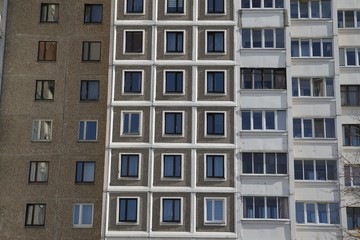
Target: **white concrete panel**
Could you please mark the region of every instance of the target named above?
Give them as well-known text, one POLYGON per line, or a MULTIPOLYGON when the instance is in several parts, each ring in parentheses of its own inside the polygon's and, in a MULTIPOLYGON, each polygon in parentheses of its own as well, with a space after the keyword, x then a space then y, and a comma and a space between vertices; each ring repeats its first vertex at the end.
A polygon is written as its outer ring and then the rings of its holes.
POLYGON ((242 26, 242 28, 267 28, 271 27, 276 28, 282 28, 284 25, 284 17, 283 12, 279 10, 267 11, 258 11, 253 9, 250 11, 241 11, 240 26, 242 26))
POLYGON ((284 196, 289 195, 289 182, 288 178, 280 177, 274 177, 254 176, 241 176, 241 195, 258 196, 284 196))
POLYGON ((307 202, 311 201, 332 202, 337 202, 339 199, 339 191, 338 186, 334 183, 328 183, 324 182, 324 183, 313 181, 307 181, 309 182, 301 181, 302 182, 295 181, 295 197, 296 201, 302 201, 307 202))
POLYGON ((334 141, 328 140, 330 141, 323 140, 325 141, 319 140, 295 140, 294 138, 294 144, 293 151, 294 159, 337 159, 338 157, 337 144, 335 140, 334 141))
POLYGON ((351 9, 351 10, 355 9, 359 9, 360 7, 360 1, 358 0, 347 0, 345 1, 336 1, 337 7, 339 9, 351 9))
POLYGON ((332 37, 333 33, 332 21, 319 21, 299 20, 294 20, 292 21, 291 34, 291 38, 295 38, 299 37, 304 38, 328 38, 332 37))
POLYGON ((261 133, 241 133, 241 137, 240 144, 241 151, 286 151, 287 149, 287 135, 283 134, 282 136, 280 132, 277 136, 271 133, 267 134, 269 133, 259 132, 261 133))
POLYGON ((353 85, 360 84, 360 68, 356 67, 340 67, 340 84, 343 85, 353 85))
POLYGON ((315 117, 322 117, 327 118, 336 116, 336 102, 332 99, 309 98, 303 99, 305 98, 292 98, 294 99, 293 104, 293 117, 306 117, 310 116, 315 117))
POLYGON ((342 107, 342 114, 340 117, 342 125, 343 124, 360 124, 360 111, 359 107, 342 107))
POLYGON ((339 29, 339 47, 350 47, 359 46, 360 38, 360 31, 359 29, 353 30, 355 29, 339 29))
POLYGON ((286 62, 286 57, 285 50, 271 49, 241 49, 240 54, 240 66, 242 67, 261 68, 284 68, 286 65, 285 60, 286 62))
POLYGON ((330 227, 325 226, 313 225, 311 226, 297 227, 296 238, 296 240, 337 240, 341 239, 341 234, 339 229, 335 229, 335 227, 329 226, 330 227))
POLYGON ((324 76, 334 76, 334 63, 332 59, 326 59, 322 58, 316 59, 296 58, 292 58, 292 66, 291 68, 292 72, 292 76, 301 77, 305 77, 324 76))
POLYGON ((263 90, 255 91, 251 90, 249 91, 243 90, 240 94, 240 105, 241 109, 283 109, 287 108, 287 97, 286 92, 282 91, 280 94, 278 90, 267 90, 261 91, 263 90))
POLYGON ((277 223, 275 222, 273 223, 269 221, 242 221, 242 227, 243 225, 242 234, 242 239, 261 240, 274 240, 272 239, 281 240, 287 240, 291 239, 291 233, 290 224, 286 223, 277 223))

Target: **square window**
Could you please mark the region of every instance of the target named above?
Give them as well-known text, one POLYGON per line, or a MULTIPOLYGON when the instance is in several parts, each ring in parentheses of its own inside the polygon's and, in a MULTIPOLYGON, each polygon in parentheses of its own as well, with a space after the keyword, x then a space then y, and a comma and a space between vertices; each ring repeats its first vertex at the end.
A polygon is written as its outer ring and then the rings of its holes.
POLYGON ((55 23, 57 23, 59 19, 59 4, 46 3, 42 3, 41 5, 40 22, 55 23))
POLYGON ((83 47, 82 60, 85 61, 100 61, 101 59, 101 42, 89 42, 85 41, 84 43, 83 41, 83 47))
POLYGON ((181 205, 182 199, 176 198, 162 198, 162 222, 165 223, 181 223, 181 215, 182 207, 181 205))
POLYGON ((140 94, 142 91, 142 76, 143 72, 141 71, 124 71, 124 77, 123 92, 129 94, 140 94))
POLYGON ((207 52, 210 53, 225 53, 225 48, 224 43, 225 45, 225 39, 224 41, 225 35, 224 37, 225 32, 223 31, 207 31, 207 52))
POLYGON ((81 228, 92 227, 93 221, 93 204, 75 204, 73 210, 73 226, 76 227, 81 228))
POLYGON ((184 0, 168 0, 166 1, 167 5, 167 13, 176 14, 183 14, 184 12, 184 0))
POLYGON ((37 80, 36 83, 35 100, 52 100, 54 99, 55 81, 53 80, 37 80))
POLYGON ((225 224, 226 215, 225 217, 226 212, 225 199, 221 198, 205 198, 205 212, 204 210, 205 216, 205 223, 208 224, 225 224))
POLYGON ((206 178, 223 179, 225 179, 225 156, 223 155, 206 155, 206 168, 205 166, 206 172, 206 178))
POLYGON ((165 112, 164 117, 164 134, 178 135, 182 135, 183 131, 183 113, 181 112, 165 112))
POLYGON ((223 71, 208 71, 207 74, 207 93, 214 94, 224 94, 225 92, 225 72, 223 71))
POLYGON ((81 82, 80 99, 81 101, 85 101, 90 100, 88 101, 94 100, 98 100, 99 98, 99 81, 97 80, 82 80, 81 82))
POLYGON ((171 155, 165 154, 167 155, 163 155, 163 177, 165 178, 169 178, 180 179, 182 176, 182 155, 171 155))
POLYGON ((26 213, 25 226, 45 226, 45 220, 46 208, 46 204, 27 204, 26 209, 26 213))
POLYGON ((33 123, 32 137, 32 141, 51 141, 52 129, 52 121, 50 120, 35 120, 33 123))
POLYGON ((142 53, 143 51, 143 31, 125 31, 125 53, 142 53))
POLYGON ((183 84, 184 86, 183 79, 183 71, 166 71, 165 74, 165 93, 168 94, 181 94, 184 92, 183 89, 183 84))
POLYGON ((141 135, 141 123, 142 113, 140 112, 122 112, 122 135, 141 135))
POLYGON ((183 47, 184 43, 184 32, 166 32, 166 53, 184 53, 183 47))
POLYGON ((85 4, 84 17, 84 23, 102 23, 102 19, 103 5, 101 4, 85 4))
POLYGON ((224 129, 225 131, 225 118, 224 113, 219 113, 207 112, 206 115, 206 135, 215 136, 224 136, 225 134, 224 129))
POLYGON ((79 161, 77 162, 76 163, 76 171, 75 182, 78 183, 94 183, 95 181, 95 162, 89 162, 79 161))
POLYGON ((138 222, 138 206, 139 198, 118 198, 118 214, 117 223, 124 224, 128 223, 133 224, 139 223, 138 222))
POLYGON ((96 141, 97 139, 97 121, 89 120, 83 120, 85 121, 80 121, 79 127, 79 131, 78 140, 81 141, 96 141))
POLYGON ((139 171, 140 159, 140 155, 138 154, 121 154, 120 163, 120 177, 123 178, 139 178, 139 171))
POLYGON ((224 0, 207 0, 207 13, 212 14, 221 14, 225 13, 224 8, 225 10, 224 4, 224 0))
POLYGON ((29 183, 46 183, 48 180, 48 176, 49 162, 43 162, 37 161, 39 162, 31 161, 30 164, 29 179, 29 183))
POLYGON ((55 41, 39 41, 38 48, 38 61, 56 61, 57 49, 57 42, 55 41))
POLYGON ((143 13, 143 8, 144 8, 143 4, 144 4, 143 0, 127 0, 126 3, 126 13, 143 13))

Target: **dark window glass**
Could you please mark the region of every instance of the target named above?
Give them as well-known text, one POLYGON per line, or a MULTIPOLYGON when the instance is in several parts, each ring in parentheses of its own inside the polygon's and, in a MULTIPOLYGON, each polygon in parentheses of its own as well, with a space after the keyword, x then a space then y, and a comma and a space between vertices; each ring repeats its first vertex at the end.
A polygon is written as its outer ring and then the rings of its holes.
POLYGON ((141 88, 142 77, 142 73, 141 71, 137 72, 131 72, 125 71, 127 72, 124 72, 125 77, 124 78, 124 93, 141 93, 142 89, 141 88))
POLYGON ((181 220, 181 200, 179 199, 163 199, 163 211, 162 221, 165 222, 172 222, 179 223, 181 220))
POLYGON ((76 178, 76 183, 94 183, 95 181, 95 162, 87 162, 80 161, 76 162, 76 175, 75 180, 76 178))
POLYGON ((182 53, 183 51, 183 32, 167 32, 166 35, 166 52, 171 53, 182 53))
POLYGON ((35 100, 53 100, 54 98, 55 85, 55 81, 53 80, 38 80, 36 81, 35 100))
POLYGON ((46 204, 27 204, 26 208, 25 225, 26 226, 45 226, 45 220, 46 208, 46 204))
POLYGON ((84 101, 85 100, 98 100, 99 98, 99 81, 95 80, 83 80, 81 81, 80 100, 84 101))
POLYGON ((216 14, 220 13, 224 13, 224 0, 207 0, 207 12, 210 13, 214 13, 216 14))
POLYGON ((97 121, 93 121, 89 120, 90 121, 80 121, 79 130, 78 140, 81 141, 96 141, 97 137, 97 121))
POLYGON ((137 222, 138 201, 138 199, 136 198, 119 198, 119 213, 118 217, 119 217, 118 221, 121 222, 137 222))
POLYGON ((207 129, 206 134, 209 135, 224 135, 224 123, 225 125, 224 118, 224 114, 222 113, 207 113, 207 129))
POLYGON ((221 53, 225 52, 224 41, 224 32, 207 32, 207 52, 212 53, 222 52, 221 53))
POLYGON ((167 13, 184 13, 184 0, 167 0, 167 13))
POLYGON ((166 72, 165 88, 165 92, 168 93, 183 93, 183 72, 166 72))
POLYGON ((224 178, 224 156, 220 155, 207 155, 206 158, 206 177, 209 178, 224 178))
POLYGON ((143 13, 143 0, 127 0, 127 13, 143 13))
POLYGON ((137 154, 125 154, 121 155, 121 164, 120 177, 127 177, 138 178, 139 176, 139 157, 141 157, 137 154))
POLYGON ((181 135, 182 133, 182 113, 178 113, 165 113, 165 134, 172 134, 181 135))
POLYGON ((181 178, 181 164, 182 166, 181 160, 182 156, 180 155, 164 155, 163 162, 163 176, 166 177, 177 178, 181 178))
POLYGON ((128 53, 141 53, 143 50, 143 32, 141 31, 126 31, 125 34, 126 35, 125 40, 125 52, 128 53))
POLYGON ((102 22, 102 18, 103 6, 102 4, 85 4, 84 17, 84 22, 87 23, 100 23, 102 22))
POLYGON ((49 163, 49 162, 32 161, 31 163, 30 161, 29 179, 29 183, 45 183, 48 181, 49 163))
POLYGON ((85 61, 100 61, 101 59, 101 42, 83 42, 83 49, 82 60, 85 61))
POLYGON ((225 73, 223 72, 207 72, 207 93, 225 93, 225 89, 224 87, 225 83, 224 78, 225 73))
POLYGON ((59 4, 46 3, 42 3, 41 5, 40 22, 54 23, 58 22, 59 18, 59 4))

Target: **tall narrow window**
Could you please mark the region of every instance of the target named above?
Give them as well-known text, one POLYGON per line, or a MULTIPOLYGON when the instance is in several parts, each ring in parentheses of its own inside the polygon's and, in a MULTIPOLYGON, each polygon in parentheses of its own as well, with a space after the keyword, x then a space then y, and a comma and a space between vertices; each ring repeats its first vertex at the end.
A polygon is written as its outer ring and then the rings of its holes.
POLYGON ((206 155, 206 178, 224 179, 225 177, 225 159, 224 155, 206 155))
POLYGON ((83 47, 82 60, 85 61, 100 61, 101 59, 101 42, 83 42, 83 47))
POLYGON ((181 71, 166 71, 165 74, 165 93, 168 94, 179 94, 184 92, 183 87, 184 83, 183 78, 183 72, 181 71))
POLYGON ((37 80, 36 83, 36 89, 35 96, 35 100, 53 100, 54 98, 55 85, 55 81, 53 80, 37 80))
POLYGON ((164 116, 164 134, 179 135, 181 135, 183 132, 183 113, 179 112, 166 112, 164 116))
POLYGON ((133 94, 138 94, 142 92, 142 71, 126 71, 124 72, 123 89, 124 93, 133 94))
POLYGON ((59 19, 59 4, 46 3, 42 3, 41 6, 40 22, 56 23, 59 19))
POLYGON ((207 74, 207 93, 221 94, 225 93, 225 72, 223 71, 208 71, 207 74))
POLYGON ((169 155, 167 154, 163 156, 163 177, 166 178, 181 178, 182 166, 182 155, 169 155))
POLYGON ((39 162, 33 161, 31 162, 30 162, 29 181, 29 183, 44 183, 48 181, 48 176, 49 162, 39 162))
POLYGON ((347 229, 350 230, 354 230, 359 228, 360 226, 360 207, 346 207, 347 221, 347 229))
POLYGON ((103 4, 85 4, 84 17, 84 23, 101 23, 102 21, 103 4))
POLYGON ((118 198, 118 217, 117 222, 120 223, 137 223, 138 221, 138 205, 139 199, 137 198, 118 198))
POLYGON ((224 113, 219 113, 207 112, 206 115, 206 135, 223 136, 225 135, 225 117, 224 113))
POLYGON ((98 100, 99 98, 99 81, 97 80, 82 80, 81 82, 80 99, 81 101, 92 100, 98 100))
POLYGON ((39 41, 38 48, 38 61, 56 61, 57 49, 57 42, 55 41, 39 41))

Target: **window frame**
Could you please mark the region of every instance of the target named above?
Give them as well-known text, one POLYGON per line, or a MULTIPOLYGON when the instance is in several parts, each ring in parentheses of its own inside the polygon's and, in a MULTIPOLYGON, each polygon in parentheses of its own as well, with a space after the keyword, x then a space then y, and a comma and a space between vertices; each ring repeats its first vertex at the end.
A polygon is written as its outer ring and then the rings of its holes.
MULTIPOLYGON (((116 216, 116 225, 139 225, 139 218, 140 212, 139 214, 140 206, 140 197, 132 196, 120 196, 122 197, 117 197, 116 216), (127 201, 132 200, 136 200, 136 220, 134 221, 125 219, 124 221, 120 221, 120 212, 121 208, 120 203, 121 200, 126 200, 126 204, 128 204, 127 201)), ((126 211, 131 211, 127 209, 126 209, 126 211)))
MULTIPOLYGON (((205 91, 205 95, 226 95, 227 93, 227 86, 226 82, 227 78, 227 71, 225 70, 217 70, 213 69, 215 70, 205 70, 205 91), (223 92, 215 90, 213 91, 209 91, 208 86, 209 86, 208 81, 209 83, 209 74, 213 73, 211 74, 217 74, 222 73, 223 75, 222 84, 223 92)), ((214 83, 216 81, 213 75, 213 85, 212 83, 214 90, 216 87, 214 83)))
POLYGON ((352 230, 356 230, 357 232, 360 227, 360 224, 357 224, 357 219, 360 218, 360 207, 356 206, 346 206, 346 216, 347 220, 346 223, 346 228, 351 231, 352 230), (349 221, 349 215, 348 215, 351 210, 351 217, 350 215, 352 222, 350 227, 349 221))
POLYGON ((223 2, 223 8, 222 12, 221 10, 215 10, 215 2, 219 0, 206 0, 205 3, 205 14, 208 15, 226 15, 226 7, 227 9, 226 3, 227 1, 226 0, 222 0, 223 2), (209 7, 209 1, 212 1, 212 5, 214 5, 214 10, 212 11, 208 11, 210 10, 209 7))
POLYGON ((32 142, 51 142, 52 140, 52 135, 53 121, 49 119, 35 119, 34 121, 33 119, 32 130, 32 142), (44 135, 45 138, 43 140, 41 137, 41 132, 45 130, 43 129, 42 128, 42 124, 43 122, 49 124, 49 130, 48 128, 49 133, 44 135), (38 123, 38 126, 37 133, 35 133, 35 124, 38 123), (36 134, 36 138, 35 139, 34 134, 36 134))
POLYGON ((241 31, 241 48, 242 50, 251 49, 276 49, 280 50, 285 49, 285 43, 286 45, 285 38, 285 28, 242 28, 241 31), (266 47, 266 36, 265 32, 271 30, 272 32, 272 41, 273 47, 266 47), (260 36, 261 46, 259 47, 254 47, 254 31, 260 31, 260 36), (281 45, 277 47, 278 42, 277 37, 277 30, 282 30, 283 35, 282 38, 282 44, 278 43, 281 45), (246 47, 245 43, 246 39, 244 38, 245 34, 244 31, 249 31, 249 39, 250 46, 246 47))
POLYGON ((262 91, 267 90, 286 90, 287 88, 286 77, 287 79, 286 69, 284 68, 241 68, 241 90, 258 90, 262 91), (266 75, 266 71, 271 71, 271 88, 266 88, 265 85, 266 80, 265 75, 266 75), (261 72, 261 88, 257 88, 256 72, 261 72), (250 73, 251 75, 251 89, 246 86, 247 81, 246 78, 250 73), (277 86, 279 86, 284 86, 281 88, 277 86), (281 83, 280 79, 283 78, 281 83), (248 72, 251 71, 251 73, 248 72))
POLYGON ((291 38, 291 58, 298 59, 322 59, 320 58, 330 59, 334 58, 334 51, 335 51, 334 47, 334 43, 332 39, 330 38, 291 38), (313 46, 314 42, 318 41, 320 45, 320 56, 314 56, 313 46), (324 49, 324 44, 326 43, 331 43, 331 56, 325 56, 324 54, 325 50, 324 49), (303 57, 302 42, 306 43, 307 41, 308 45, 308 56, 304 55, 303 57), (293 51, 294 48, 292 44, 296 42, 297 42, 297 50, 298 56, 295 56, 295 54, 293 51))
POLYGON ((95 183, 96 171, 96 162, 94 161, 76 161, 75 178, 75 184, 93 184, 95 183), (83 178, 85 178, 86 166, 87 164, 91 164, 93 167, 92 177, 93 179, 92 181, 88 181, 83 178), (78 173, 79 165, 81 165, 81 171, 80 176, 78 176, 79 172, 78 173), (80 181, 79 179, 80 177, 80 181))
POLYGON ((59 4, 57 3, 41 3, 40 8, 40 23, 58 23, 59 21, 59 4), (55 17, 57 19, 53 20, 49 20, 49 16, 48 11, 49 13, 49 7, 53 4, 56 10, 55 17), (45 14, 43 11, 44 11, 43 7, 46 7, 46 11, 45 19, 43 19, 43 14, 45 14))
POLYGON ((352 10, 346 9, 348 10, 337 10, 338 22, 338 29, 355 29, 360 28, 360 19, 358 19, 358 16, 360 16, 360 10, 352 10), (346 18, 346 12, 352 12, 354 15, 353 22, 351 22, 355 25, 353 27, 351 26, 345 26, 347 25, 346 18), (341 22, 340 20, 341 18, 341 22))
POLYGON ((39 41, 38 44, 38 50, 37 61, 40 62, 55 62, 57 59, 57 41, 39 41), (47 52, 51 52, 53 56, 49 57, 47 57, 47 52), (53 47, 54 49, 52 53, 50 49, 47 48, 51 48, 53 47), (43 49, 40 47, 43 46, 43 49), (43 52, 43 54, 40 53, 43 52), (51 46, 52 45, 54 46, 51 46))
POLYGON ((241 152, 241 173, 239 174, 246 176, 252 176, 256 175, 263 176, 287 176, 289 173, 289 158, 287 153, 285 152, 241 152), (268 173, 267 164, 267 154, 274 154, 275 158, 274 157, 275 162, 274 163, 275 173, 268 173), (286 172, 284 173, 279 173, 279 169, 281 166, 281 161, 279 164, 279 155, 281 154, 285 154, 286 160, 286 172), (260 172, 256 172, 256 161, 254 155, 255 154, 262 154, 262 173, 260 172), (244 172, 246 171, 245 166, 246 165, 244 162, 245 158, 244 154, 251 154, 251 168, 252 166, 251 172, 244 172))
POLYGON ((241 111, 241 131, 262 132, 282 132, 287 131, 288 123, 288 115, 287 110, 279 109, 273 110, 275 109, 265 109, 267 110, 257 109, 255 110, 251 109, 247 110, 245 109, 241 111), (267 119, 266 114, 268 113, 273 113, 274 117, 273 121, 274 127, 273 129, 267 127, 268 122, 267 119), (261 128, 255 128, 255 126, 256 118, 254 118, 254 114, 259 114, 257 113, 261 113, 261 128), (243 124, 245 120, 250 122, 250 129, 244 129, 244 125, 243 124), (243 115, 243 114, 247 112, 251 114, 249 119, 245 119, 243 115), (283 129, 279 127, 282 122, 281 121, 281 120, 285 120, 284 123, 283 129), (286 119, 281 119, 280 117, 280 113, 283 113, 286 119))
POLYGON ((77 203, 73 205, 73 227, 76 228, 91 228, 93 227, 94 209, 94 204, 90 203, 77 203), (91 206, 91 224, 83 224, 83 212, 84 206, 91 206), (76 210, 75 210, 78 205, 79 209, 79 215, 77 216, 76 215, 76 210), (75 224, 76 216, 79 223, 77 224, 75 224))
POLYGON ((100 95, 99 97, 100 91, 100 81, 98 80, 81 80, 80 85, 80 101, 84 102, 87 101, 99 101, 100 95), (89 83, 97 83, 97 97, 95 98, 91 97, 89 93, 89 83), (85 89, 83 89, 83 84, 85 85, 85 89), (85 90, 85 92, 83 95, 83 90, 85 90), (85 96, 85 98, 82 97, 85 96))
POLYGON ((242 199, 243 208, 243 212, 242 219, 245 220, 268 220, 272 221, 287 220, 291 218, 289 216, 290 214, 289 198, 287 196, 243 196, 242 199), (276 217, 274 218, 268 216, 269 205, 270 207, 272 206, 267 203, 269 198, 273 199, 274 197, 276 200, 276 217), (256 216, 257 213, 256 200, 263 199, 263 212, 264 216, 256 216), (250 207, 252 206, 250 213, 246 212, 251 208, 247 208, 246 198, 247 199, 249 199, 252 198, 252 203, 250 207), (286 213, 287 217, 285 218, 282 217, 280 211, 282 209, 287 212, 286 213), (282 202, 286 203, 286 206, 280 206, 282 202), (248 214, 253 216, 251 217, 247 216, 248 214))
POLYGON ((342 124, 342 129, 343 143, 343 147, 356 147, 360 146, 360 124, 342 124), (350 144, 345 144, 348 142, 350 144), (355 139, 355 143, 354 141, 355 139))
POLYGON ((227 179, 227 154, 215 153, 208 153, 204 154, 204 180, 207 181, 226 181, 227 179), (214 168, 215 164, 214 159, 216 157, 222 157, 223 163, 223 169, 222 176, 211 176, 214 175, 214 168), (212 167, 213 171, 212 175, 208 175, 208 157, 209 157, 213 158, 212 163, 212 167))
POLYGON ((49 161, 30 161, 29 172, 28 183, 31 184, 41 184, 48 183, 49 179, 49 161), (41 172, 41 168, 38 166, 41 164, 45 164, 46 166, 46 179, 44 180, 38 179, 39 177, 39 172, 41 172), (34 171, 34 176, 32 176, 32 174, 34 171), (33 169, 33 166, 35 167, 34 168, 36 169, 33 169), (33 165, 34 164, 35 164, 35 166, 33 165))
POLYGON ((339 63, 340 67, 347 67, 351 68, 360 67, 360 47, 339 47, 339 63), (348 64, 348 52, 352 51, 350 50, 354 50, 355 64, 348 64))
MULTIPOLYGON (((168 181, 183 181, 184 179, 184 154, 182 153, 162 153, 161 156, 161 180, 168 181), (176 168, 175 163, 173 162, 174 167, 173 172, 175 175, 173 176, 165 176, 165 158, 166 156, 173 157, 180 157, 180 176, 176 176, 176 172, 175 168, 176 168)), ((174 159, 172 160, 174 161, 174 159)))
POLYGON ((183 197, 160 197, 160 205, 161 203, 160 210, 160 214, 161 218, 160 225, 183 225, 183 201, 183 197), (173 216, 172 216, 174 219, 174 214, 175 210, 174 207, 174 203, 175 201, 179 201, 180 206, 178 214, 179 214, 179 221, 165 221, 164 218, 165 211, 164 210, 164 201, 173 201, 173 207, 172 212, 173 210, 173 216))
POLYGON ((164 54, 167 55, 174 55, 172 54, 180 55, 184 55, 186 52, 186 31, 184 30, 165 30, 164 33, 164 54), (176 47, 175 45, 175 50, 169 50, 168 47, 168 41, 169 43, 168 36, 169 38, 168 34, 175 34, 175 41, 176 47), (178 37, 181 37, 182 44, 180 49, 177 48, 179 47, 177 43, 178 37))
POLYGON ((296 118, 293 118, 293 138, 298 140, 303 139, 315 139, 313 140, 320 139, 324 140, 331 139, 335 139, 337 138, 336 127, 336 119, 331 117, 325 118, 320 117, 318 118, 309 118, 303 117, 305 118, 300 118, 294 117, 296 118), (333 128, 334 137, 327 137, 327 131, 326 120, 333 120, 334 122, 334 130, 333 128), (324 137, 316 137, 317 130, 316 127, 315 120, 323 120, 323 132, 322 132, 324 137), (311 121, 311 137, 307 137, 305 133, 306 128, 304 122, 305 121, 311 121), (298 136, 294 133, 296 133, 295 128, 296 124, 294 124, 294 120, 295 122, 296 120, 300 120, 301 122, 301 126, 300 124, 301 130, 300 128, 301 134, 301 136, 298 136))
MULTIPOLYGON (((143 133, 142 134, 143 116, 143 111, 139 110, 123 110, 125 111, 121 111, 121 117, 120 132, 120 136, 125 137, 141 137, 143 133), (133 114, 138 114, 139 116, 139 120, 138 133, 125 133, 124 130, 124 122, 125 122, 124 118, 126 114, 130 114, 130 116, 133 114)), ((128 126, 131 131, 131 120, 129 117, 129 123, 130 125, 128 126)))
POLYGON ((55 80, 36 80, 35 91, 35 101, 52 101, 54 100, 55 90, 55 80), (50 88, 46 89, 52 94, 52 98, 45 98, 44 93, 46 91, 44 86, 46 82, 48 87, 50 88), (51 93, 51 86, 49 86, 49 83, 51 83, 53 88, 53 90, 51 93), (41 91, 41 94, 39 94, 38 93, 39 88, 40 88, 41 91), (41 86, 39 87, 39 85, 37 84, 41 84, 41 86), (41 97, 39 98, 38 99, 38 95, 41 97))
MULTIPOLYGON (((185 70, 171 69, 165 69, 163 73, 163 94, 166 95, 185 95, 185 83, 186 85, 185 76, 185 70), (167 80, 168 82, 167 74, 170 73, 168 74, 173 73, 177 74, 181 73, 182 74, 182 78, 181 80, 182 84, 182 88, 181 92, 179 91, 167 91, 167 80)), ((175 81, 175 83, 176 87, 174 88, 176 88, 178 84, 177 82, 178 80, 176 76, 175 81)))
POLYGON ((265 7, 265 5, 264 0, 261 0, 260 5, 260 7, 255 7, 251 6, 253 5, 253 0, 248 0, 249 4, 249 7, 243 6, 243 5, 245 1, 243 0, 242 1, 241 9, 280 9, 284 8, 284 1, 282 1, 282 7, 275 7, 277 6, 277 2, 276 0, 272 0, 272 7, 265 7))
POLYGON ((227 53, 227 49, 226 44, 227 38, 226 34, 227 32, 226 30, 216 29, 212 29, 210 30, 205 30, 205 54, 217 54, 226 55, 227 53), (222 39, 223 43, 222 50, 216 50, 216 36, 215 35, 220 33, 222 33, 222 39), (209 34, 216 34, 213 36, 213 41, 212 46, 213 44, 212 50, 211 48, 209 52, 209 34))
POLYGON ((163 111, 162 114, 163 123, 162 130, 162 136, 165 137, 184 137, 185 131, 185 111, 163 111), (173 124, 174 129, 172 130, 175 131, 171 133, 167 133, 166 128, 167 130, 166 123, 166 115, 168 114, 175 114, 174 118, 175 122, 173 124), (177 133, 177 122, 176 118, 178 114, 181 114, 181 132, 179 133, 177 133))
POLYGON ((341 223, 331 223, 332 219, 331 218, 332 214, 331 213, 331 205, 335 205, 337 204, 338 211, 336 212, 337 214, 338 221, 340 221, 340 215, 339 210, 340 208, 339 203, 335 202, 318 202, 308 201, 310 202, 304 201, 296 201, 295 204, 295 224, 298 225, 315 225, 319 226, 319 224, 322 225, 338 225, 341 223), (326 217, 327 223, 321 223, 319 219, 319 204, 324 205, 326 205, 326 217), (314 205, 314 213, 315 221, 313 222, 308 222, 308 211, 307 206, 309 205, 314 205), (303 223, 299 223, 297 214, 298 214, 297 208, 298 204, 302 204, 303 206, 303 212, 302 216, 304 221, 303 223))
MULTIPOLYGON (((313 9, 311 5, 312 1, 311 0, 307 2, 306 1, 307 7, 307 13, 308 17, 301 17, 301 8, 299 3, 303 1, 299 0, 293 0, 290 2, 290 6, 292 6, 295 1, 297 5, 297 17, 293 17, 293 14, 291 10, 290 12, 290 16, 291 20, 296 20, 313 19, 318 20, 316 19, 322 20, 331 19, 333 14, 332 12, 331 5, 330 7, 330 17, 323 17, 323 4, 322 6, 323 1, 322 0, 316 1, 320 4, 318 6, 319 10, 318 13, 319 17, 312 17, 313 13, 313 9)), ((292 10, 292 8, 289 9, 292 10)), ((331 4, 331 2, 329 3, 331 4)))
MULTIPOLYGON (((118 179, 123 180, 137 180, 141 179, 141 166, 142 154, 138 153, 131 153, 125 152, 123 153, 119 153, 119 168, 118 179), (127 163, 128 167, 126 176, 122 176, 122 168, 123 166, 122 161, 125 156, 129 157, 132 156, 137 156, 137 176, 130 176, 129 173, 129 162, 127 163)), ((129 161, 129 158, 128 160, 129 161)))
POLYGON ((338 168, 336 160, 326 159, 315 159, 317 160, 311 159, 294 159, 294 181, 297 182, 337 182, 338 180, 338 168), (325 175, 326 179, 318 179, 318 168, 317 163, 320 161, 325 161, 325 175), (335 163, 336 168, 335 177, 334 179, 329 179, 331 172, 329 172, 329 162, 331 162, 335 163), (296 169, 297 168, 296 163, 300 163, 301 162, 302 169, 301 170, 302 174, 302 178, 301 179, 297 178, 296 169), (305 163, 305 161, 309 162, 310 160, 312 163, 312 170, 306 170, 305 163), (306 174, 308 173, 306 172, 311 172, 312 176, 313 174, 313 179, 307 179, 306 174))
POLYGON ((42 203, 28 203, 26 204, 25 221, 25 227, 45 227, 46 219, 46 204, 42 203), (34 224, 34 215, 35 207, 43 208, 43 220, 42 218, 43 224, 34 224), (30 207, 32 207, 32 211, 31 216, 29 216, 30 207), (31 222, 29 225, 28 222, 28 217, 31 217, 31 222))
MULTIPOLYGON (((127 29, 123 31, 123 54, 126 55, 141 55, 145 53, 145 30, 137 29, 127 29), (141 38, 141 51, 137 51, 131 50, 133 51, 127 51, 127 35, 128 33, 132 33, 133 34, 137 33, 141 33, 142 37, 141 38)), ((132 49, 135 49, 135 47, 132 47, 132 49)), ((132 36, 132 40, 134 37, 135 36, 132 36)))
POLYGON ((360 185, 360 164, 350 164, 346 163, 348 164, 344 164, 344 180, 346 188, 347 187, 354 187, 358 188, 360 185))
POLYGON ((103 4, 85 4, 84 7, 84 24, 101 24, 103 20, 103 4), (100 21, 97 21, 93 20, 93 7, 100 7, 101 5, 101 12, 100 21), (87 14, 90 14, 90 18, 88 21, 87 17, 87 14), (88 11, 89 8, 90 13, 86 12, 88 11))
POLYGON ((101 60, 101 50, 102 46, 101 45, 101 41, 83 41, 82 48, 82 62, 100 62, 101 60), (92 56, 92 51, 94 51, 94 49, 92 50, 93 45, 96 45, 99 44, 99 54, 98 52, 99 58, 96 58, 92 59, 91 54, 92 56), (86 48, 87 48, 87 57, 84 56, 86 56, 85 52, 86 48), (87 47, 86 46, 87 44, 87 47))
POLYGON ((227 122, 226 111, 205 111, 204 118, 205 128, 204 129, 204 135, 205 137, 216 138, 220 137, 222 138, 226 138, 227 136, 227 122), (223 119, 222 133, 216 133, 217 131, 216 130, 216 124, 213 118, 213 123, 214 121, 212 132, 215 132, 215 133, 209 133, 208 132, 208 123, 207 118, 208 120, 208 115, 217 115, 222 113, 223 119))
POLYGON ((128 0, 124 1, 125 5, 124 10, 124 14, 127 15, 144 15, 145 13, 146 5, 145 7, 146 1, 143 0, 139 0, 142 2, 142 11, 128 11, 128 1, 132 1, 132 3, 136 3, 133 1, 137 1, 135 0, 128 0))
POLYGON ((292 97, 299 98, 334 98, 335 96, 335 91, 334 78, 326 77, 313 77, 309 78, 305 77, 292 77, 292 97), (318 96, 314 94, 315 85, 314 82, 316 80, 322 80, 323 88, 322 90, 324 95, 323 96, 319 95, 318 96), (309 81, 310 85, 310 90, 309 88, 310 94, 308 95, 303 94, 302 96, 303 89, 301 85, 301 81, 305 81, 303 80, 309 81), (332 95, 327 93, 327 81, 332 81, 332 95), (297 93, 297 95, 294 94, 297 93))
MULTIPOLYGON (((144 70, 132 69, 125 69, 123 70, 122 71, 122 94, 125 95, 143 95, 143 91, 144 75, 144 70), (140 91, 131 91, 129 92, 125 91, 126 87, 126 75, 129 74, 137 74, 140 73, 140 91)), ((132 79, 131 77, 131 84, 134 80, 133 77, 132 79)))
POLYGON ((204 225, 213 225, 226 226, 227 224, 227 201, 226 197, 205 197, 204 200, 204 225), (215 211, 214 202, 217 201, 223 201, 222 210, 223 219, 221 220, 214 220, 215 211), (212 220, 207 220, 208 205, 207 201, 211 201, 212 203, 212 220))
POLYGON ((77 141, 80 142, 96 142, 98 137, 98 120, 79 120, 79 126, 78 137, 77 141), (87 132, 88 131, 87 127, 88 123, 96 123, 95 134, 95 139, 88 139, 87 132), (82 123, 83 125, 83 130, 82 127, 82 123), (82 133, 84 134, 81 134, 82 133))
POLYGON ((168 2, 170 0, 166 0, 165 3, 165 15, 186 15, 186 0, 176 0, 176 6, 177 4, 176 8, 178 8, 178 3, 179 5, 178 1, 182 1, 183 7, 182 6, 183 10, 182 12, 180 11, 171 12, 167 11, 169 10, 168 5, 169 5, 168 2))

